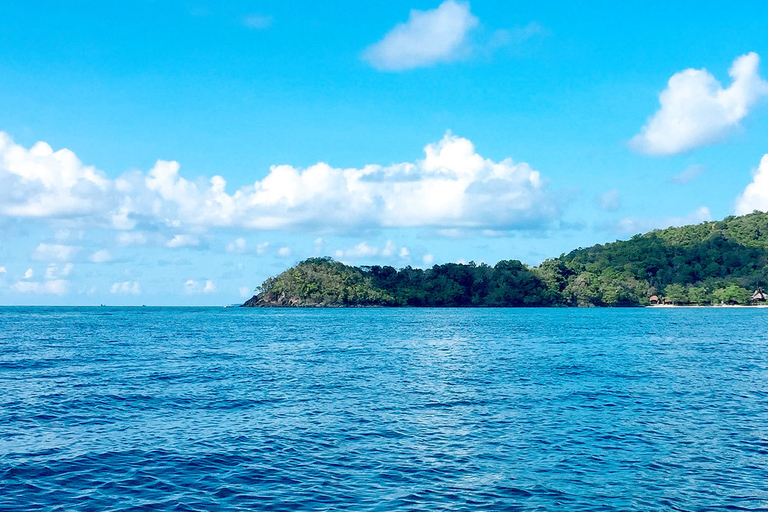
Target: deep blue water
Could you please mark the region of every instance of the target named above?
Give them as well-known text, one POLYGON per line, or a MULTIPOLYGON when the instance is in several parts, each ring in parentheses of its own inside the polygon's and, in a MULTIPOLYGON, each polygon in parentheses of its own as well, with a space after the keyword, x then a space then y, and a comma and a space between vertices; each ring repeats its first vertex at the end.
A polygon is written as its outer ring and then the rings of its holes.
POLYGON ((0 308, 0 510, 590 510, 768 510, 768 309, 416 309, 250 310, 213 308, 0 308))

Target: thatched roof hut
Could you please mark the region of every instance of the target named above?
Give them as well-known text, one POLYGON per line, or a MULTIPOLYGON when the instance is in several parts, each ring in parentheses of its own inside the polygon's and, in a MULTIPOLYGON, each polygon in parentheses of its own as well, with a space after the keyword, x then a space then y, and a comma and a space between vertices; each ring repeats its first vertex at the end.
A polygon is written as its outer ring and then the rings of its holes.
POLYGON ((763 292, 762 288, 758 288, 753 294, 751 298, 752 302, 764 302, 768 300, 768 296, 763 292))
POLYGON ((650 304, 655 305, 660 303, 660 299, 659 298, 657 295, 651 295, 649 298, 649 300, 650 304))

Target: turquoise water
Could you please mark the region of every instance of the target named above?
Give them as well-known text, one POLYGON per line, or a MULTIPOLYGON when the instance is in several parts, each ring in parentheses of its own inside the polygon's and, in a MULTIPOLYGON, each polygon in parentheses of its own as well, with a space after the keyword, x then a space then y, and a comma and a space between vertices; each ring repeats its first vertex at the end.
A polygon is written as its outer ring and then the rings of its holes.
POLYGON ((279 310, 201 308, 0 308, 0 510, 591 510, 768 510, 768 309, 377 309, 279 310))

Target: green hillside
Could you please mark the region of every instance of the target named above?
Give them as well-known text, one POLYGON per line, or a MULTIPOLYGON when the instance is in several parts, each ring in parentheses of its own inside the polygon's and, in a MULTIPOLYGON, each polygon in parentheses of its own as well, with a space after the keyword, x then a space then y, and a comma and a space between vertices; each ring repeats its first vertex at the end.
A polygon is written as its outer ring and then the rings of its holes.
POLYGON ((313 258, 304 261, 275 277, 267 279, 257 290, 258 294, 245 303, 246 307, 269 306, 314 306, 318 307, 339 306, 355 306, 396 305, 393 297, 372 284, 372 276, 360 269, 326 258, 313 258))
POLYGON ((730 216, 721 221, 707 222, 695 225, 653 231, 645 236, 649 236, 655 234, 669 243, 676 245, 689 245, 706 241, 720 235, 726 239, 741 245, 768 249, 768 214, 759 212, 741 216, 730 216))
POLYGON ((518 261, 504 260, 493 266, 472 263, 436 265, 426 270, 407 267, 399 270, 389 266, 353 267, 325 258, 314 258, 303 262, 264 283, 246 306, 492 306, 506 307, 527 306, 637 306, 649 304, 649 298, 654 295, 675 304, 749 304, 754 290, 768 284, 768 214, 756 212, 748 215, 694 225, 653 231, 630 239, 576 250, 544 262, 539 267, 530 267, 518 261))

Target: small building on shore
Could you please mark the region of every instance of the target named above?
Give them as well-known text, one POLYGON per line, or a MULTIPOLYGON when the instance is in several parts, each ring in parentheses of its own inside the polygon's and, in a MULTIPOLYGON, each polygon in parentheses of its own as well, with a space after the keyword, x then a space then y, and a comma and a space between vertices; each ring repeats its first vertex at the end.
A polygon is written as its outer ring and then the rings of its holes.
POLYGON ((649 298, 649 303, 652 305, 656 305, 660 304, 660 300, 658 296, 656 295, 651 295, 649 298))
POLYGON ((762 288, 758 288, 753 294, 751 300, 753 304, 766 302, 768 299, 768 297, 765 293, 762 288))

